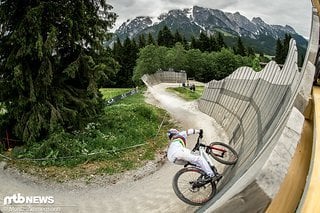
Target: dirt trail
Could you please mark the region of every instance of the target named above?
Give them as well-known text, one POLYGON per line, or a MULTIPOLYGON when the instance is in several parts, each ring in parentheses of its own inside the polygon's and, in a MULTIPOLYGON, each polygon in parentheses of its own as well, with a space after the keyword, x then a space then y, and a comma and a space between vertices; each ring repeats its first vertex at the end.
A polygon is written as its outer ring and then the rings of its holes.
MULTIPOLYGON (((171 184, 174 173, 182 167, 173 165, 166 161, 159 170, 154 171, 155 164, 151 162, 137 171, 126 173, 124 178, 115 184, 103 183, 85 185, 84 183, 72 184, 63 184, 49 183, 45 181, 38 181, 23 174, 16 173, 10 169, 5 169, 3 161, 0 165, 0 212, 66 212, 96 213, 113 212, 179 212, 193 212, 198 208, 186 204, 179 200, 175 195, 172 189, 171 184), (28 206, 24 204, 4 205, 4 198, 8 196, 12 196, 19 193, 24 197, 47 196, 52 196, 54 200, 54 204, 33 204, 28 206), (145 176, 142 174, 151 174, 137 180, 133 180, 136 175, 141 176, 145 176)), ((180 124, 184 128, 200 128, 204 129, 205 135, 205 139, 214 140, 225 140, 224 131, 217 125, 213 119, 198 111, 196 102, 186 102, 174 95, 165 91, 166 86, 177 86, 170 84, 162 84, 149 88, 147 95, 149 102, 160 106, 166 109, 180 124)), ((191 137, 189 141, 195 141, 191 137)), ((193 143, 188 146, 192 147, 193 143)))

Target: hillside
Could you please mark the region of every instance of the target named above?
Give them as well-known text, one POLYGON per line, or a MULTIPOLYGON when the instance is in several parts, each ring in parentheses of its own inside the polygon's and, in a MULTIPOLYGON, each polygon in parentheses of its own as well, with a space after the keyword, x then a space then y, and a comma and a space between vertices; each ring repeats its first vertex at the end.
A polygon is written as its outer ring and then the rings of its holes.
POLYGON ((271 25, 264 22, 260 17, 256 17, 251 20, 240 14, 239 12, 233 13, 224 12, 220 10, 193 6, 192 8, 171 10, 166 13, 160 14, 158 17, 142 16, 137 17, 131 20, 130 19, 123 23, 115 32, 115 34, 111 43, 118 37, 123 41, 127 37, 132 38, 136 38, 140 35, 150 33, 156 39, 160 30, 166 25, 173 32, 179 31, 187 40, 190 40, 191 36, 198 37, 201 32, 205 32, 209 35, 214 35, 219 32, 223 33, 226 42, 228 46, 234 46, 239 36, 240 36, 246 46, 250 46, 257 52, 262 52, 269 55, 275 55, 275 49, 277 38, 283 39, 285 34, 289 34, 296 40, 299 51, 305 52, 308 41, 302 36, 297 33, 291 26, 271 25))

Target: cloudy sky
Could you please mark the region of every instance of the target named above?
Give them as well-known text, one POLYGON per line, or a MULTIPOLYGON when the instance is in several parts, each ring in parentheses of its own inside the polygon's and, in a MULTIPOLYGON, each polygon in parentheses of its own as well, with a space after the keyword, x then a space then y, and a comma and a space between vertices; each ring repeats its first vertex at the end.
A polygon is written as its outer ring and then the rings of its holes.
POLYGON ((116 27, 120 26, 125 20, 134 18, 137 16, 151 16, 156 17, 162 13, 167 12, 172 9, 177 9, 190 8, 194 5, 216 9, 226 12, 239 12, 250 20, 254 17, 261 17, 267 24, 288 25, 292 27, 300 34, 307 38, 309 37, 311 22, 311 17, 312 9, 311 0, 233 0, 110 0, 107 2, 114 7, 113 12, 117 13, 119 17, 116 23, 116 27))

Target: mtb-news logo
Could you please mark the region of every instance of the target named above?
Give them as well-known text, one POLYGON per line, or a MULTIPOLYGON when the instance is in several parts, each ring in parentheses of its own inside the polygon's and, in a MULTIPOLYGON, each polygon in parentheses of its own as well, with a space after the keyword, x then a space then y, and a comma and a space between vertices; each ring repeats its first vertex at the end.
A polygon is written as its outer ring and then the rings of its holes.
POLYGON ((22 204, 54 204, 54 197, 52 196, 41 196, 37 195, 33 196, 25 196, 20 193, 16 193, 18 194, 14 194, 11 196, 5 196, 3 200, 3 205, 22 204))

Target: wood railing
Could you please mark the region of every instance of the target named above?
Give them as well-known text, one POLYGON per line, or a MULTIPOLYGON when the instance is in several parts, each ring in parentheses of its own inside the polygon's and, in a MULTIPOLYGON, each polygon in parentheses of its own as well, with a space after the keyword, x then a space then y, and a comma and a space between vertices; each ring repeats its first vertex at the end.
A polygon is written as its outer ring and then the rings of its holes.
POLYGON ((320 165, 320 115, 320 87, 315 86, 313 89, 313 101, 314 105, 313 118, 313 140, 310 141, 311 144, 313 141, 311 159, 308 176, 307 177, 305 189, 299 205, 298 212, 308 213, 319 212, 320 210, 320 165))

